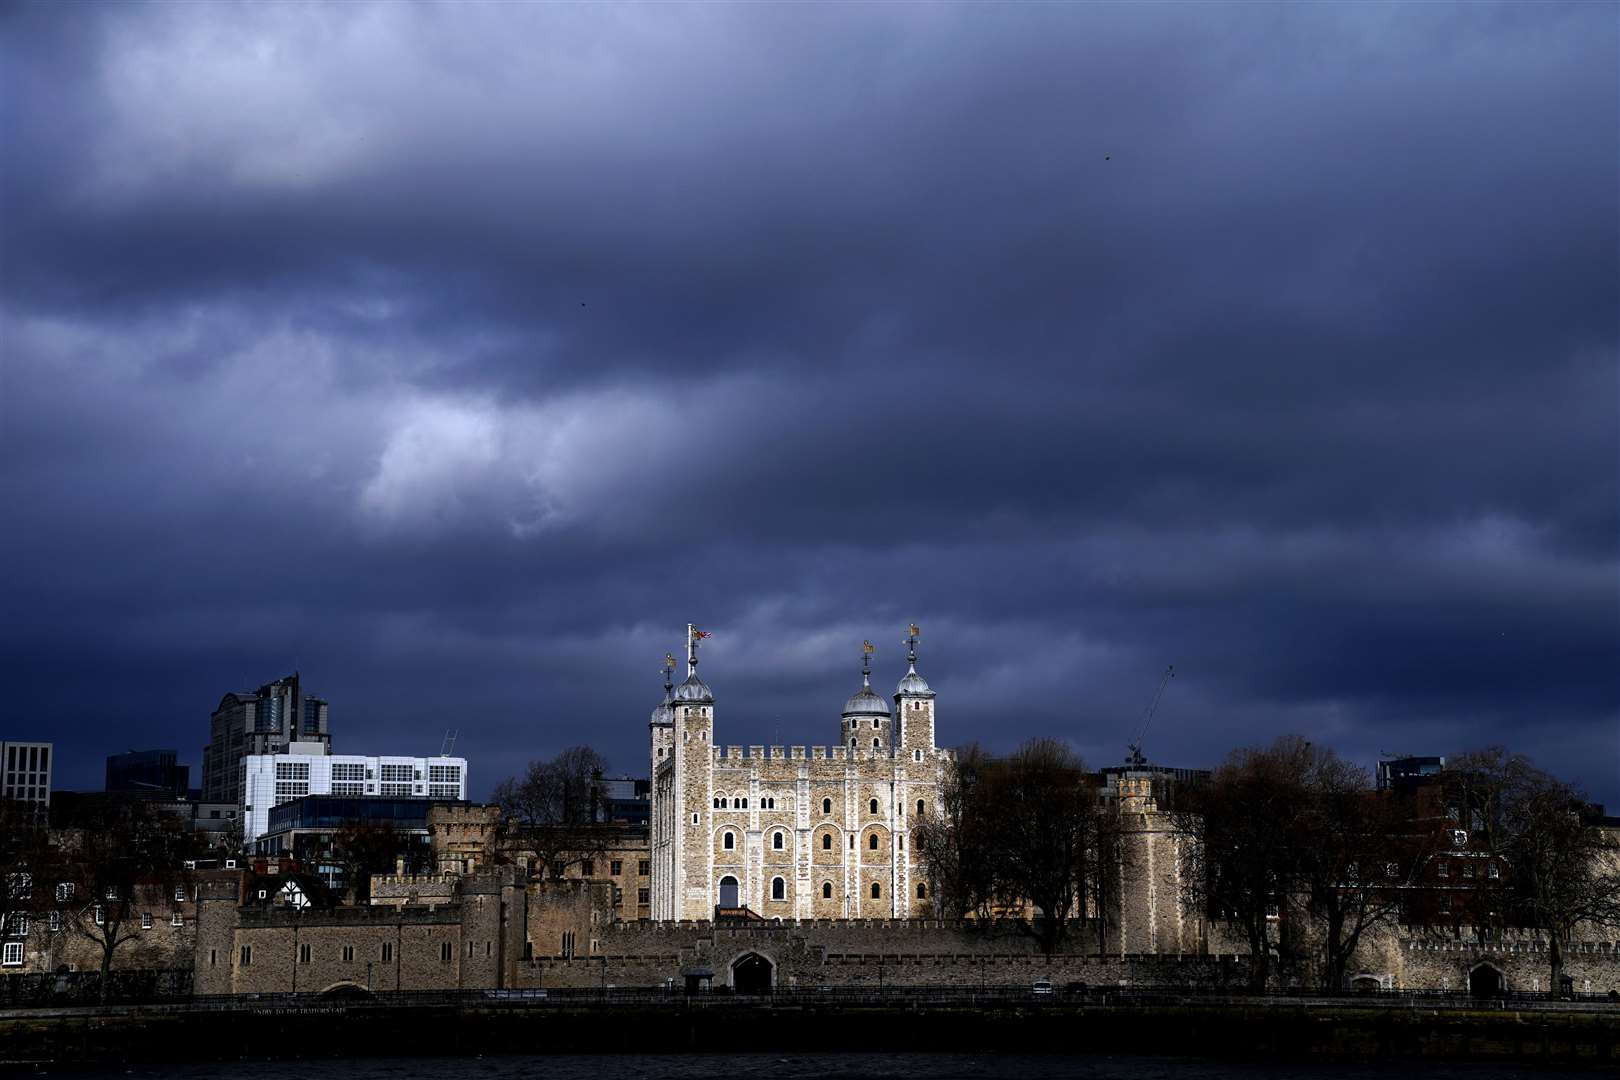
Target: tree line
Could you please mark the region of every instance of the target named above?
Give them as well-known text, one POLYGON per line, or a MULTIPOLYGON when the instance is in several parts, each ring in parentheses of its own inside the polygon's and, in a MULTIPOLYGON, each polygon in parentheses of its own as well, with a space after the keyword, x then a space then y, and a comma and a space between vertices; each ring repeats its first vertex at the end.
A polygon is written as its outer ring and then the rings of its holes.
MULTIPOLYGON (((1510 929, 1537 929, 1547 940, 1551 988, 1560 988, 1566 947, 1582 926, 1620 926, 1620 829, 1594 827, 1594 809, 1582 792, 1517 755, 1497 748, 1455 756, 1439 774, 1407 790, 1377 790, 1367 770, 1295 735, 1235 751, 1203 782, 1156 785, 1154 795, 1178 843, 1183 902, 1189 911, 1242 936, 1248 944, 1251 986, 1262 989, 1279 969, 1314 972, 1323 988, 1343 988, 1357 949, 1378 928, 1397 923, 1490 941, 1510 929)), ((1117 801, 1074 752, 1052 739, 1036 739, 999 758, 974 745, 962 748, 934 813, 913 830, 939 913, 948 917, 1016 923, 1050 954, 1070 936, 1075 919, 1088 918, 1102 950, 1118 898, 1114 894, 1137 856, 1117 801)))

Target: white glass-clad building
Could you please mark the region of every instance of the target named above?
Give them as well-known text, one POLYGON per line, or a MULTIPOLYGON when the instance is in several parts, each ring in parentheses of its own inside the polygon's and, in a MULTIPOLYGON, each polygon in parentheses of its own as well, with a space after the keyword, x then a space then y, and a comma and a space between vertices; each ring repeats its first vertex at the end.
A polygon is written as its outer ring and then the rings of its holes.
POLYGON ((298 754, 245 756, 243 793, 244 843, 251 844, 268 831, 270 810, 275 806, 308 795, 465 801, 468 763, 460 757, 410 757, 298 754))

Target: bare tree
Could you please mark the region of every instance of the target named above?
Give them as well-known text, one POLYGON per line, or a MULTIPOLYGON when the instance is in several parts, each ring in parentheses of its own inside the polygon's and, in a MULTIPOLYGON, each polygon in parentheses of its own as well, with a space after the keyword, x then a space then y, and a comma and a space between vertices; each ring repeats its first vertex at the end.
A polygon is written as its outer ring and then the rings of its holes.
POLYGON ((1094 787, 1083 763, 1068 746, 1056 740, 1039 739, 1026 743, 1006 759, 992 759, 976 746, 963 748, 945 782, 937 812, 913 824, 913 843, 933 884, 938 908, 953 917, 976 916, 987 924, 996 912, 1018 912, 1018 924, 1048 955, 1063 945, 1075 916, 1084 913, 1086 899, 1101 882, 1099 863, 1103 820, 1094 787))
POLYGON ((57 856, 45 821, 36 805, 18 800, 0 799, 0 939, 25 933, 28 919, 47 902, 57 856))
POLYGON ((407 861, 407 872, 415 872, 420 869, 419 853, 408 836, 389 822, 351 820, 343 823, 333 835, 332 858, 342 870, 350 902, 357 905, 369 904, 370 898, 370 879, 372 874, 393 872, 401 857, 407 861))
POLYGON ((952 766, 947 771, 935 806, 912 822, 912 841, 929 882, 935 910, 947 918, 961 919, 971 916, 986 920, 996 891, 992 852, 993 821, 982 801, 979 779, 992 769, 991 759, 977 743, 957 749, 952 766))
POLYGON ((1027 742, 990 772, 984 796, 1003 811, 997 815, 996 845, 992 857, 999 896, 1007 906, 1034 905, 1038 916, 1021 924, 1048 956, 1062 945, 1094 875, 1100 813, 1096 791, 1083 762, 1065 742, 1040 737, 1027 742))
POLYGON ((190 884, 184 861, 194 853, 195 841, 183 822, 141 800, 103 800, 83 822, 76 849, 64 858, 60 883, 65 919, 74 931, 100 948, 101 1000, 106 1002, 114 957, 120 948, 140 935, 140 923, 135 919, 137 902, 150 897, 166 898, 173 888, 190 884))
POLYGON ((549 761, 532 761, 522 776, 505 779, 494 788, 493 800, 501 809, 506 843, 531 850, 553 877, 561 877, 568 867, 594 860, 604 854, 607 827, 601 825, 600 781, 607 762, 590 747, 578 746, 566 749, 549 761))
POLYGON ((1620 844, 1612 833, 1595 827, 1588 819, 1592 809, 1583 792, 1536 767, 1528 758, 1496 748, 1455 757, 1448 773, 1448 796, 1475 840, 1499 861, 1500 875, 1478 882, 1475 925, 1488 934, 1503 924, 1543 929, 1548 936, 1549 989, 1561 990, 1567 945, 1585 923, 1594 927, 1620 927, 1620 844))
POLYGON ((1436 844, 1433 829, 1413 829, 1406 806, 1374 792, 1366 769, 1342 760, 1333 750, 1304 744, 1292 745, 1289 754, 1303 766, 1298 805, 1289 818, 1298 861, 1293 886, 1305 912, 1314 917, 1322 947, 1321 983, 1326 990, 1343 989, 1350 962, 1366 933, 1396 918, 1408 887, 1420 879, 1436 844))
POLYGON ((1302 778, 1309 770, 1312 754, 1309 744, 1295 736, 1285 736, 1269 747, 1235 750, 1206 785, 1184 791, 1172 815, 1187 840, 1183 847, 1186 904, 1214 921, 1229 920, 1242 928, 1250 951, 1250 988, 1264 990, 1271 974, 1273 952, 1284 953, 1288 947, 1273 931, 1274 920, 1280 923, 1300 869, 1299 833, 1293 821, 1307 797, 1302 778))

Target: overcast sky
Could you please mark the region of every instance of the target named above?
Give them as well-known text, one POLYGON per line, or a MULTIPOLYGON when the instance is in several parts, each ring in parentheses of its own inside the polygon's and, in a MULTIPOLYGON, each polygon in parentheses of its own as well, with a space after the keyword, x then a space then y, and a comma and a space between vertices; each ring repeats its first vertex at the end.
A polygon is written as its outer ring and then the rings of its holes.
POLYGON ((328 700, 338 753, 433 753, 455 728, 478 795, 530 758, 589 742, 622 771, 646 774, 646 719, 689 620, 713 632, 703 657, 723 743, 832 743, 868 637, 882 693, 903 674, 903 626, 922 625, 921 670, 939 693, 939 739, 1007 749, 1033 734, 1066 737, 1096 766, 1118 762, 1166 664, 1176 666, 1145 748, 1161 764, 1208 767, 1233 748, 1297 731, 1372 766, 1381 752, 1446 753, 1502 742, 1620 804, 1620 377, 1617 372, 1620 217, 1617 10, 1608 4, 426 6, 72 3, 1 8, 0 472, 4 737, 55 740, 58 787, 98 787, 107 752, 167 745, 195 767, 218 698, 294 671, 328 700))

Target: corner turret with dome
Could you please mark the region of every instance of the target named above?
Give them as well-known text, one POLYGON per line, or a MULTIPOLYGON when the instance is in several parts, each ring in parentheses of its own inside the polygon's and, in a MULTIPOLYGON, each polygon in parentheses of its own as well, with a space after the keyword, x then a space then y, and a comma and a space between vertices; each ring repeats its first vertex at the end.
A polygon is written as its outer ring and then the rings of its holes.
POLYGON ((907 647, 908 672, 899 682, 895 696, 896 747, 899 753, 919 762, 933 752, 935 747, 935 693, 916 669, 917 656, 916 647, 921 633, 916 623, 910 623, 904 643, 907 647))
POLYGON ((714 698, 711 690, 697 674, 697 649, 699 641, 710 636, 708 632, 700 630, 693 626, 688 625, 688 676, 674 692, 674 702, 678 704, 714 704, 714 698))
POLYGON ((851 750, 870 746, 871 750, 878 753, 887 752, 890 745, 890 710, 888 704, 872 690, 870 682, 870 661, 875 648, 869 640, 863 642, 862 670, 863 686, 848 699, 841 714, 840 741, 846 742, 851 750))
POLYGON ((908 628, 908 635, 903 642, 907 647, 908 672, 900 681, 897 687, 896 698, 907 696, 932 698, 934 694, 927 682, 916 670, 916 645, 920 635, 920 628, 913 622, 908 628))

